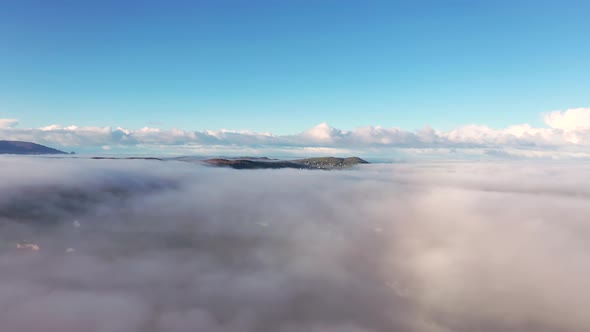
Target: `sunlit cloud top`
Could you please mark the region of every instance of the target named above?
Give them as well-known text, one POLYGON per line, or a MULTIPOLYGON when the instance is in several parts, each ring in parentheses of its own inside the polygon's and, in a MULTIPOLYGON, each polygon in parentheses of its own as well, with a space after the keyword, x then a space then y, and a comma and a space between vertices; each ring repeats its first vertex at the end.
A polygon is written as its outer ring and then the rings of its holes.
POLYGON ((18 121, 13 119, 0 119, 0 134, 3 139, 33 141, 37 143, 66 148, 94 148, 106 150, 121 148, 141 150, 158 148, 163 150, 213 153, 226 151, 230 148, 240 150, 255 149, 255 153, 275 152, 281 149, 287 149, 303 153, 311 151, 327 151, 344 153, 362 151, 376 155, 385 154, 392 149, 410 150, 415 149, 452 149, 456 150, 483 149, 518 150, 518 155, 525 155, 524 151, 536 151, 547 157, 560 156, 565 152, 570 156, 586 157, 590 150, 590 108, 577 108, 561 111, 555 111, 542 115, 547 127, 534 127, 528 124, 519 124, 504 128, 494 128, 484 125, 467 125, 451 130, 445 131, 427 126, 419 130, 413 131, 400 128, 386 128, 379 126, 366 126, 348 130, 336 128, 326 123, 321 123, 300 133, 291 135, 278 135, 266 132, 262 133, 243 130, 211 130, 195 131, 177 128, 167 129, 148 127, 133 129, 118 127, 88 127, 72 125, 50 125, 38 128, 22 128, 17 126, 18 121))

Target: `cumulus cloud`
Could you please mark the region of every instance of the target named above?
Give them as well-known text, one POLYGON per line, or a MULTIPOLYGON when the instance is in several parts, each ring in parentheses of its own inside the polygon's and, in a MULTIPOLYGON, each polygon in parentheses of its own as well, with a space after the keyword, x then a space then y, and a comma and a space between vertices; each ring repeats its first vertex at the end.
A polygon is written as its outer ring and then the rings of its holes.
POLYGON ((14 331, 133 331, 293 332, 314 331, 373 332, 487 332, 590 331, 590 294, 586 286, 590 271, 588 260, 590 189, 581 179, 590 169, 585 164, 512 162, 506 163, 445 163, 369 165, 348 171, 322 172, 300 170, 244 171, 212 168, 172 161, 11 158, 2 158, 0 190, 0 315, 3 329, 14 331), (22 251, 15 246, 24 241, 40 246, 38 251, 22 251))
POLYGON ((555 111, 547 114, 544 117, 546 124, 553 128, 561 129, 568 131, 574 131, 580 129, 586 129, 590 128, 590 108, 577 108, 573 109, 570 109, 563 112, 559 111, 555 111))
POLYGON ((222 152, 237 148, 246 148, 270 151, 280 149, 284 152, 295 151, 302 152, 309 148, 342 149, 349 151, 372 151, 378 154, 385 152, 389 149, 467 149, 478 148, 482 151, 489 149, 501 150, 508 149, 518 149, 541 154, 552 151, 552 158, 575 157, 587 152, 590 145, 590 108, 578 108, 564 111, 556 111, 543 116, 548 127, 538 128, 525 124, 514 125, 503 129, 497 129, 482 125, 468 125, 448 131, 442 131, 426 126, 422 130, 410 131, 399 128, 386 128, 378 126, 369 126, 346 130, 335 128, 326 123, 322 123, 301 133, 294 135, 278 135, 245 131, 218 130, 192 131, 177 129, 165 129, 146 127, 135 130, 118 127, 86 127, 53 125, 36 129, 13 128, 14 120, 3 120, 5 124, 0 123, 0 137, 4 139, 23 140, 60 147, 92 147, 111 146, 114 152, 117 148, 131 148, 147 149, 159 146, 175 152, 183 149, 195 152, 216 150, 222 152))

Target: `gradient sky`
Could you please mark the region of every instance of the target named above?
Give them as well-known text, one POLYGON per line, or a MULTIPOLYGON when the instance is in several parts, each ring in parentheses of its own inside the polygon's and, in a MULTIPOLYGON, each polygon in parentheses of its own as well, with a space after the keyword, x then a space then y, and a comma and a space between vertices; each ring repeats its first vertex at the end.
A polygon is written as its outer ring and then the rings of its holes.
POLYGON ((35 127, 53 124, 69 125, 180 128, 189 130, 222 129, 268 131, 278 134, 297 133, 322 122, 346 129, 367 125, 418 129, 427 124, 440 129, 475 123, 498 127, 521 123, 543 126, 540 112, 590 105, 590 1, 349 1, 345 0, 141 1, 53 1, 1 0, 0 5, 0 118, 17 118, 21 127, 35 127))

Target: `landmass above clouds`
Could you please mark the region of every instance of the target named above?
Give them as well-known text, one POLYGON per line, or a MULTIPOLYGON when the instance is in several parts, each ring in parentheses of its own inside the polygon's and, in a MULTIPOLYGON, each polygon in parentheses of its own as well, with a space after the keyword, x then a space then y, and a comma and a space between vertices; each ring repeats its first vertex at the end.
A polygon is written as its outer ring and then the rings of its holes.
POLYGON ((29 155, 52 154, 67 154, 66 152, 62 151, 42 145, 30 142, 20 141, 14 141, 0 140, 0 154, 8 154, 29 155))
POLYGON ((191 157, 163 158, 149 157, 125 157, 121 158, 115 157, 93 157, 90 159, 99 160, 153 160, 162 161, 171 160, 200 163, 208 166, 221 167, 227 167, 237 169, 279 169, 283 168, 302 169, 322 169, 326 170, 351 168, 358 165, 369 164, 369 162, 358 157, 339 158, 337 157, 322 157, 287 160, 283 160, 265 157, 248 157, 226 158, 214 158, 206 159, 191 157))

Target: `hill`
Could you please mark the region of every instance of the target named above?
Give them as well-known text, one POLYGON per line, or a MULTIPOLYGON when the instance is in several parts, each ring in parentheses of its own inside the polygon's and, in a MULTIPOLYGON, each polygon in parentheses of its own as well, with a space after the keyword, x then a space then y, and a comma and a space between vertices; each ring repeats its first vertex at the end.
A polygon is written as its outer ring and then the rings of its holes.
POLYGON ((66 154, 68 153, 55 149, 42 145, 30 142, 18 141, 14 141, 0 140, 0 154, 9 154, 28 155, 51 154, 66 154))
POLYGON ((324 169, 328 170, 333 169, 340 169, 349 168, 361 164, 368 164, 368 162, 358 157, 341 158, 331 157, 321 157, 319 158, 312 158, 293 160, 280 160, 264 158, 245 158, 229 159, 217 158, 204 160, 203 162, 210 166, 229 167, 236 169, 275 169, 284 168, 307 169, 324 169))
POLYGON ((295 160, 293 162, 301 164, 308 166, 312 168, 326 169, 341 168, 348 168, 360 164, 368 164, 369 162, 357 157, 340 158, 332 157, 321 157, 317 158, 311 158, 295 160))

